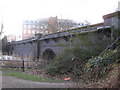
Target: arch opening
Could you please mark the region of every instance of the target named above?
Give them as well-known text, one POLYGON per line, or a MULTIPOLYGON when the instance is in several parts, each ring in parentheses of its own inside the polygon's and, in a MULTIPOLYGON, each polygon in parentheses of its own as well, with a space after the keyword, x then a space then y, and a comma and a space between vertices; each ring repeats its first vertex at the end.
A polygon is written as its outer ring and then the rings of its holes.
POLYGON ((55 53, 52 49, 47 49, 43 52, 42 56, 43 60, 45 60, 49 61, 55 58, 56 54, 55 53))

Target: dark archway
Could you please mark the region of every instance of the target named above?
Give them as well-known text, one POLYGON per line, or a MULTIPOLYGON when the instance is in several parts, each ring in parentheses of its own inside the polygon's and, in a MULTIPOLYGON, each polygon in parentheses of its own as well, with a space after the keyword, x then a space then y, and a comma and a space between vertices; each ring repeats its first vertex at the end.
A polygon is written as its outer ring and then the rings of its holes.
POLYGON ((56 56, 54 51, 51 49, 47 49, 43 52, 42 56, 43 60, 45 60, 49 61, 53 59, 54 59, 55 55, 56 56))

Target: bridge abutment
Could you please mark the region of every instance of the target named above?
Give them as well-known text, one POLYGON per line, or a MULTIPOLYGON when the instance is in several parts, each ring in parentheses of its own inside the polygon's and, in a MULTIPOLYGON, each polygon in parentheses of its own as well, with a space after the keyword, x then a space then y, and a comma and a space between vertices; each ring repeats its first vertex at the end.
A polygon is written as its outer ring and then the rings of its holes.
MULTIPOLYGON (((63 32, 60 32, 47 35, 43 35, 39 34, 34 37, 33 38, 20 41, 14 42, 13 42, 9 45, 12 46, 12 54, 17 55, 15 56, 20 56, 26 58, 24 57, 29 57, 33 59, 31 60, 37 60, 38 63, 39 59, 52 59, 57 55, 61 53, 66 47, 70 47, 71 42, 70 38, 71 39, 73 38, 77 40, 77 37, 74 36, 77 34, 84 35, 88 38, 92 38, 90 39, 94 41, 99 41, 100 45, 104 47, 108 47, 106 46, 112 41, 112 37, 116 38, 119 37, 120 37, 120 12, 116 12, 114 13, 113 13, 103 16, 104 22, 102 23, 97 24, 93 25, 86 26, 77 28, 63 32), (115 33, 118 32, 117 34, 115 33)), ((76 41, 79 42, 81 41, 76 41)), ((74 41, 73 43, 75 43, 74 41)))

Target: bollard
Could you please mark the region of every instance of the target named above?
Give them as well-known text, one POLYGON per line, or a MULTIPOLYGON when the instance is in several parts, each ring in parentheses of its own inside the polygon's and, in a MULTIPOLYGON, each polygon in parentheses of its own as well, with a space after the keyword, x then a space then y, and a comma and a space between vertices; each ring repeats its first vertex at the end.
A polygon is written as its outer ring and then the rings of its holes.
POLYGON ((23 67, 22 68, 24 73, 24 58, 23 60, 23 67))

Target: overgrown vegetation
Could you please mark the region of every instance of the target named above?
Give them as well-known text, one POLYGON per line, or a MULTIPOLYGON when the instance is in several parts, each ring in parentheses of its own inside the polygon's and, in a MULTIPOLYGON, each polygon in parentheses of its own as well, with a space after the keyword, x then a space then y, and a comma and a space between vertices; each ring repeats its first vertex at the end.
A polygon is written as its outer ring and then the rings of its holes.
POLYGON ((85 68, 84 69, 84 80, 89 80, 94 81, 99 80, 105 78, 105 77, 109 72, 110 71, 113 69, 115 64, 117 64, 120 59, 120 46, 119 46, 114 50, 109 50, 102 55, 103 56, 98 56, 94 58, 89 59, 87 63, 86 64, 85 68))
MULTIPOLYGON (((81 43, 73 43, 71 44, 71 48, 66 48, 63 53, 62 53, 58 56, 51 62, 49 64, 45 69, 45 72, 50 75, 53 76, 62 75, 73 78, 71 79, 74 80, 82 80, 86 83, 96 82, 101 81, 103 80, 103 82, 111 71, 113 74, 112 70, 115 71, 116 74, 117 75, 111 78, 117 78, 118 76, 118 71, 117 73, 116 70, 113 69, 117 68, 119 60, 120 60, 120 42, 117 42, 116 45, 117 46, 114 50, 110 49, 109 49, 101 55, 100 54, 103 50, 104 48, 100 46, 99 42, 92 42, 90 38, 86 38, 83 36, 78 36, 81 41, 79 42, 81 43)), ((113 86, 111 85, 111 87, 117 87, 113 85, 113 86)), ((112 83, 115 84, 113 83, 118 82, 116 81, 112 83)))
POLYGON ((91 38, 87 38, 83 35, 77 35, 75 36, 79 39, 75 41, 75 39, 72 39, 71 42, 70 47, 72 48, 65 48, 65 50, 52 61, 45 69, 46 73, 53 76, 57 75, 66 74, 66 75, 69 74, 73 74, 75 76, 79 76, 83 74, 83 68, 85 64, 88 60, 88 59, 97 55, 99 55, 99 54, 103 49, 100 45, 99 47, 99 42, 96 41, 95 43, 94 41, 92 42, 91 38), (79 41, 80 39, 80 43, 79 41))

